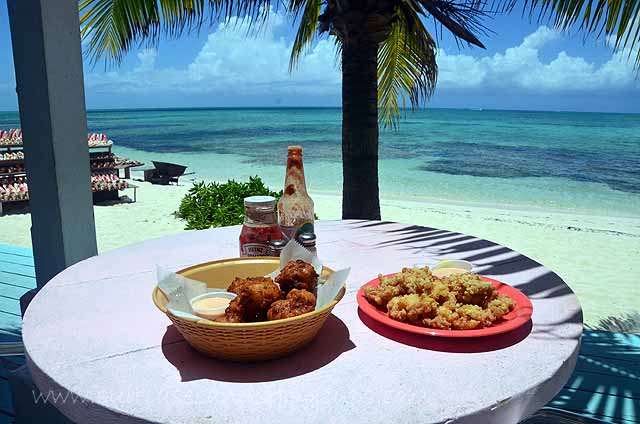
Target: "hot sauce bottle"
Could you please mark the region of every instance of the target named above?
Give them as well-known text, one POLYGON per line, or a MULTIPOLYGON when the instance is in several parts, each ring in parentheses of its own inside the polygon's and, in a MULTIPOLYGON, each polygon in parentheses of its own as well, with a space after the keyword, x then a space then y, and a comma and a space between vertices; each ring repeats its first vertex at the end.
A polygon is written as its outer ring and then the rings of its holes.
POLYGON ((244 199, 245 213, 244 222, 239 239, 240 245, 240 257, 255 256, 270 256, 270 242, 273 240, 282 240, 283 236, 282 231, 277 222, 275 207, 276 198, 269 196, 252 196, 244 199))
POLYGON ((307 193, 302 156, 302 146, 289 146, 285 182, 285 187, 281 198, 278 203, 278 221, 283 232, 289 239, 296 239, 302 233, 314 233, 314 202, 307 193))

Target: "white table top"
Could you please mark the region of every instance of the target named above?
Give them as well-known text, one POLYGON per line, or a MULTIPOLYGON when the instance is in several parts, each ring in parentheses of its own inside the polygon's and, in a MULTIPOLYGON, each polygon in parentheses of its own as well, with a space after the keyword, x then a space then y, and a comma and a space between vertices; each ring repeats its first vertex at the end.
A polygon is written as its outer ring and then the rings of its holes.
POLYGON ((330 423, 516 423, 546 404, 568 380, 576 362, 582 330, 582 312, 576 296, 557 275, 535 262, 507 248, 480 239, 456 233, 396 223, 356 221, 323 221, 316 223, 319 257, 333 269, 352 266, 347 293, 313 343, 290 357, 264 363, 238 364, 209 359, 192 350, 151 300, 156 263, 175 270, 198 263, 238 255, 239 227, 187 232, 112 251, 78 263, 55 277, 33 300, 23 319, 23 336, 32 377, 43 393, 71 394, 55 406, 77 423, 330 423), (533 325, 504 336, 468 342, 410 335, 363 322, 354 299, 359 286, 380 274, 399 271, 403 266, 431 264, 442 258, 464 258, 477 265, 480 273, 520 288, 534 302, 533 325))

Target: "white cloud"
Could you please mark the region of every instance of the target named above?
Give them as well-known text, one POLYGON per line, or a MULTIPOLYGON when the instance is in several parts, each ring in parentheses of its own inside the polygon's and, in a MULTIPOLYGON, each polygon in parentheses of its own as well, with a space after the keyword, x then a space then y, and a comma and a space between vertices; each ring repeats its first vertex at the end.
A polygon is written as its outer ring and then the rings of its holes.
POLYGON ((157 51, 152 48, 144 48, 136 55, 139 60, 139 65, 133 70, 136 72, 146 72, 153 71, 155 66, 155 60, 157 56, 157 51))
POLYGON ((525 37, 520 47, 531 49, 538 49, 542 47, 549 42, 559 38, 560 34, 558 32, 551 29, 546 26, 541 26, 533 33, 525 37))
POLYGON ((541 26, 533 33, 524 38, 520 45, 506 49, 503 53, 496 53, 491 56, 476 57, 460 54, 450 54, 441 49, 438 57, 440 73, 438 88, 442 89, 453 88, 464 89, 475 88, 520 89, 552 92, 557 91, 583 91, 640 87, 634 76, 633 65, 627 58, 628 52, 621 51, 614 53, 608 61, 598 66, 580 57, 572 56, 561 50, 554 59, 544 64, 540 57, 541 51, 562 35, 546 26, 541 26))
MULTIPOLYGON (((229 22, 219 24, 190 64, 181 69, 156 67, 156 56, 163 53, 146 48, 138 53, 139 64, 131 71, 120 70, 103 73, 89 73, 86 77, 87 88, 96 92, 123 93, 160 93, 167 92, 214 95, 275 96, 293 99, 298 96, 329 95, 339 97, 341 77, 335 62, 334 40, 324 39, 318 42, 301 60, 297 69, 292 74, 287 71, 292 42, 278 35, 288 22, 281 13, 272 12, 268 21, 258 32, 249 34, 248 22, 233 19, 229 22)), ((561 34, 545 26, 541 26, 518 45, 492 55, 479 56, 453 54, 441 49, 438 56, 439 70, 438 92, 454 89, 503 92, 515 89, 533 92, 537 94, 572 91, 584 93, 599 90, 640 88, 634 74, 632 62, 628 60, 628 52, 621 51, 612 54, 609 60, 601 64, 591 63, 583 58, 559 51, 552 60, 542 61, 541 52, 545 49, 551 49, 553 41, 562 38, 561 34)))
POLYGON ((158 51, 151 49, 145 49, 138 53, 139 64, 133 72, 117 71, 106 73, 91 73, 86 76, 86 83, 89 88, 101 91, 134 92, 161 91, 172 90, 189 93, 217 93, 255 95, 305 95, 339 93, 341 76, 335 64, 335 52, 333 42, 325 39, 318 42, 301 60, 298 66, 291 74, 288 70, 289 59, 292 43, 276 35, 287 22, 282 14, 271 12, 269 21, 257 30, 250 29, 246 21, 233 19, 229 22, 219 24, 215 31, 210 34, 204 45, 192 62, 184 69, 156 69, 155 62, 158 51))

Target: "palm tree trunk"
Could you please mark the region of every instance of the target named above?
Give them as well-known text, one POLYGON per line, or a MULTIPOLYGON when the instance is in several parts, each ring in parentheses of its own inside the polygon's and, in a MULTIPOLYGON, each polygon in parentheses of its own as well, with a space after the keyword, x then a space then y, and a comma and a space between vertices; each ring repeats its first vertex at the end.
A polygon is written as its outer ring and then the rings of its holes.
POLYGON ((378 176, 378 136, 377 81, 377 64, 378 42, 359 38, 342 43, 342 108, 343 112, 342 131, 343 191, 343 219, 380 219, 378 176))

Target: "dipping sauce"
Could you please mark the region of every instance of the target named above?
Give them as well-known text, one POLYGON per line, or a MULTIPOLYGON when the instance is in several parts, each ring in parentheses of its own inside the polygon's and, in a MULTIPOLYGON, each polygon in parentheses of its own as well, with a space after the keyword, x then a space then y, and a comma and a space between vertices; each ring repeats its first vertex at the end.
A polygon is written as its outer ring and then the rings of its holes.
POLYGON ((470 271, 465 269, 455 268, 438 268, 433 270, 432 271, 432 275, 439 278, 443 278, 452 275, 467 273, 471 272, 470 271))
POLYGON ((224 292, 210 292, 197 296, 191 300, 191 304, 194 314, 202 318, 213 320, 220 316, 224 315, 225 311, 231 301, 236 297, 236 293, 224 292))
POLYGON ((225 308, 229 307, 230 299, 219 297, 208 297, 197 300, 193 303, 191 307, 198 309, 212 309, 225 308))

